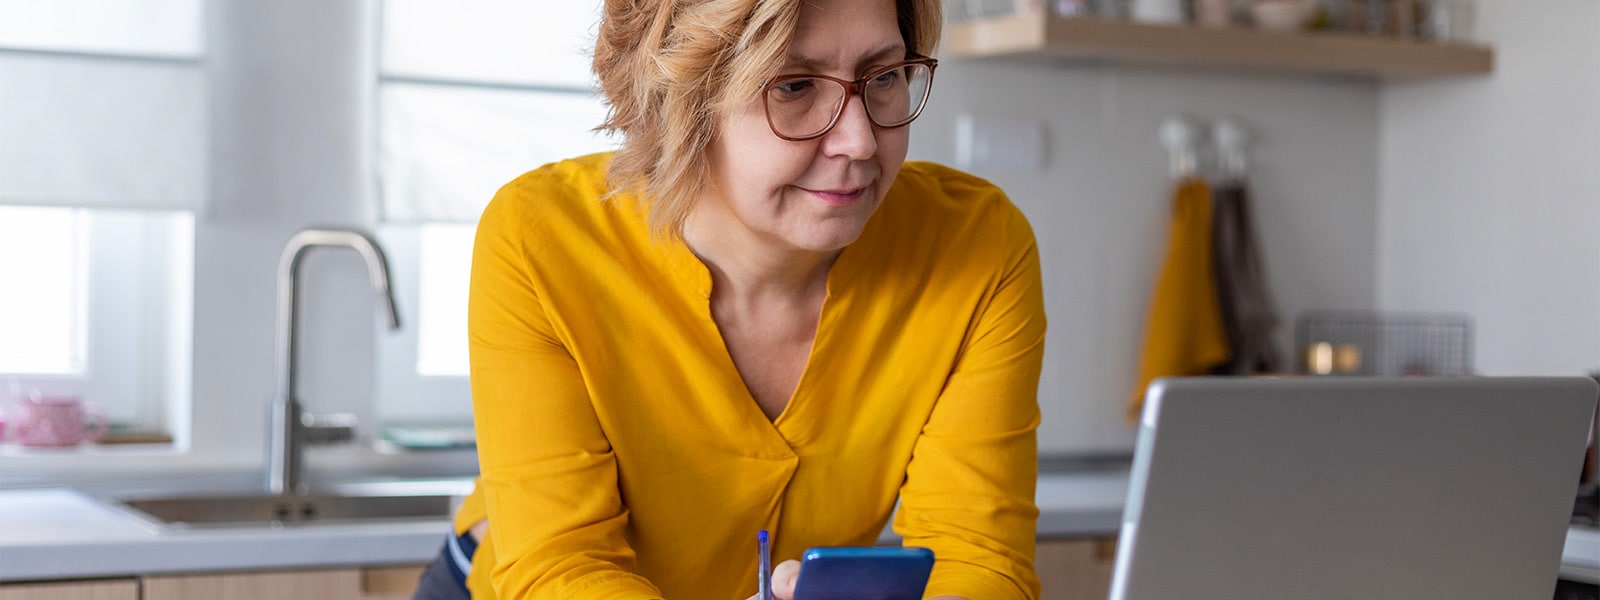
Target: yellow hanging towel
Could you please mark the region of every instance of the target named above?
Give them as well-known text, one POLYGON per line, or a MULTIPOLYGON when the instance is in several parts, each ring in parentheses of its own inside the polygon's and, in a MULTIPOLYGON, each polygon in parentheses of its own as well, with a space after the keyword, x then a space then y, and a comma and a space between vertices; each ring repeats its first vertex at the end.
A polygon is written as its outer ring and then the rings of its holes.
POLYGON ((1128 410, 1128 421, 1136 423, 1142 410, 1145 390, 1153 379, 1164 376, 1202 375, 1230 359, 1228 342, 1223 324, 1214 268, 1211 189, 1202 179, 1192 178, 1180 182, 1175 192, 1173 218, 1166 258, 1153 293, 1139 369, 1128 410))

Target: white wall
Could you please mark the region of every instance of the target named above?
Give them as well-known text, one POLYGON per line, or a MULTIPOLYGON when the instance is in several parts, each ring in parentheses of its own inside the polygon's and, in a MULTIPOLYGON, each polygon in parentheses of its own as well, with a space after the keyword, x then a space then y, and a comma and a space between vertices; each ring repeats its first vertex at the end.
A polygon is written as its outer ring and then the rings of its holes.
POLYGON ((1378 304, 1391 309, 1447 309, 1470 313, 1476 320, 1476 366, 1485 374, 1571 375, 1600 370, 1600 4, 1592 0, 1479 0, 1479 23, 1482 36, 1496 47, 1498 63, 1493 77, 1388 87, 1382 94, 1381 156, 1383 160, 1379 225, 1378 304))
MULTIPOLYGON (((310 225, 366 225, 371 222, 371 166, 365 107, 371 106, 372 6, 368 1, 351 2, 222 0, 210 2, 209 58, 213 108, 211 209, 196 224, 194 383, 194 454, 222 463, 258 463, 265 456, 266 404, 276 391, 274 340, 276 269, 280 251, 292 232, 310 225)), ((376 310, 360 259, 348 251, 323 250, 306 256, 300 396, 315 411, 355 409, 370 399, 373 336, 376 310)))
POLYGON ((1039 239, 1050 328, 1039 396, 1045 414, 1040 436, 1042 452, 1127 452, 1134 436, 1123 416, 1133 385, 1150 290, 1165 251, 1170 207, 1166 154, 1156 138, 1160 121, 1170 114, 1182 112, 1205 118, 1231 116, 1248 125, 1257 137, 1252 154, 1256 215, 1273 289, 1283 320, 1279 333, 1287 360, 1295 315, 1308 308, 1372 308, 1375 299, 1378 91, 1373 83, 1347 80, 1159 71, 1088 65, 1049 66, 1001 61, 941 61, 928 111, 914 126, 912 157, 955 164, 954 117, 961 112, 1045 120, 1050 144, 1046 170, 1038 173, 980 173, 1002 186, 1029 217, 1039 239))

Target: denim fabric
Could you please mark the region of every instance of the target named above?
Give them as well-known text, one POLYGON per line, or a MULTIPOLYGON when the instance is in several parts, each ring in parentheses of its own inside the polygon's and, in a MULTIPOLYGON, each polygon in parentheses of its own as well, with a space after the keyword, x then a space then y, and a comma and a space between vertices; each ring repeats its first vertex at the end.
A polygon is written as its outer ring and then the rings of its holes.
POLYGON ((478 543, 469 533, 458 536, 453 535, 448 537, 439 554, 426 568, 420 578, 413 600, 470 600, 470 594, 466 586, 466 578, 470 568, 470 562, 478 543))

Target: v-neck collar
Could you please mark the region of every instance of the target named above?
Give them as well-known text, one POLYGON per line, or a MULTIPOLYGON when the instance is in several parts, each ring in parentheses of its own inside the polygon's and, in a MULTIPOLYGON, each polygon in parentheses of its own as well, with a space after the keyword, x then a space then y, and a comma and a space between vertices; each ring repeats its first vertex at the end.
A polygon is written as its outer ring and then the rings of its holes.
POLYGON ((741 421, 762 432, 758 435, 779 446, 767 446, 783 455, 792 454, 792 436, 809 429, 805 421, 809 403, 818 401, 810 397, 817 384, 819 358, 828 352, 831 326, 841 303, 845 302, 855 278, 870 262, 872 248, 878 237, 876 225, 879 219, 871 219, 856 241, 842 249, 829 269, 824 300, 818 316, 817 326, 801 375, 784 408, 775 419, 768 419, 746 384, 733 359, 720 329, 711 314, 710 301, 713 283, 709 269, 681 238, 662 242, 667 270, 686 295, 710 336, 714 336, 721 353, 714 358, 731 394, 737 394, 741 421))

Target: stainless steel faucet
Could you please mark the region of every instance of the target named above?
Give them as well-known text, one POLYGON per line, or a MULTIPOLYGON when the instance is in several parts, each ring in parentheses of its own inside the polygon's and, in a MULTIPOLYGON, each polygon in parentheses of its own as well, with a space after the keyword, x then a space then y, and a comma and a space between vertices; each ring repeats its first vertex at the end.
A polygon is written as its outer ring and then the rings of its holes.
POLYGON ((304 494, 307 490, 303 467, 303 446, 309 443, 350 440, 354 434, 353 418, 327 419, 302 410, 295 394, 296 375, 299 267, 301 259, 309 249, 320 246, 346 247, 356 250, 364 260, 372 288, 380 297, 388 312, 391 329, 398 329, 400 325, 388 264, 382 249, 372 237, 359 231, 343 229, 305 229, 292 236, 283 251, 278 266, 276 315, 277 321, 276 349, 277 353, 278 389, 270 407, 266 490, 272 494, 304 494))

